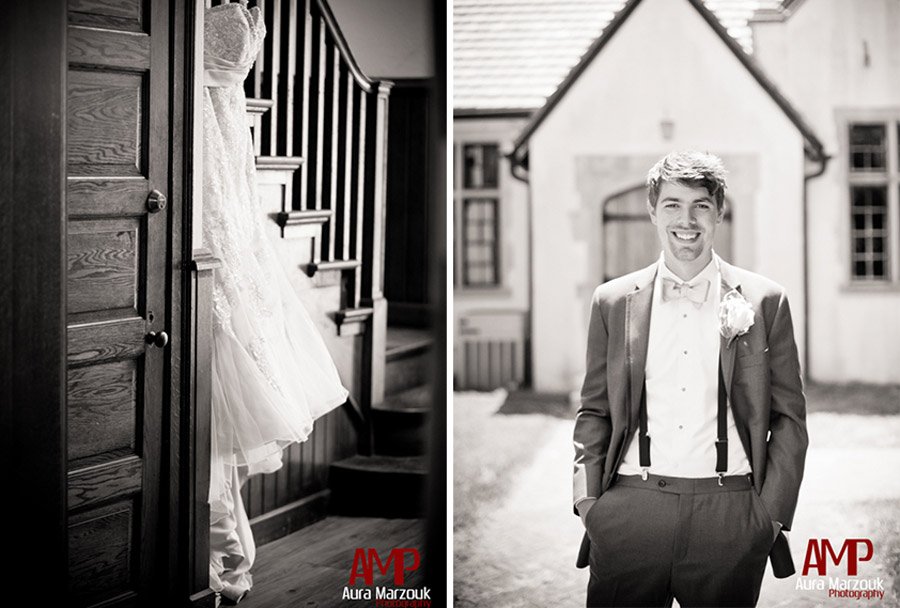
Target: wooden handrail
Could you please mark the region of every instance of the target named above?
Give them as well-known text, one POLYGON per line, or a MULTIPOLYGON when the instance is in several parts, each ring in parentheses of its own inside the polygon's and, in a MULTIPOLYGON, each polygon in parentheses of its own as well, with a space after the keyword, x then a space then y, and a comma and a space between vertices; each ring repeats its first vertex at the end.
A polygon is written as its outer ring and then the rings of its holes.
POLYGON ((356 82, 366 93, 370 93, 377 88, 378 83, 365 75, 360 68, 339 26, 327 0, 316 0, 316 3, 339 50, 356 82))

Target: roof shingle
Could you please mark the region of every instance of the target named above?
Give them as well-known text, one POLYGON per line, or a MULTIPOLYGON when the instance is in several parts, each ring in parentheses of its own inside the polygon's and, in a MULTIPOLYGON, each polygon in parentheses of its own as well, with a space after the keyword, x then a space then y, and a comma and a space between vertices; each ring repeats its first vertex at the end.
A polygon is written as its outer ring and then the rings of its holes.
MULTIPOLYGON (((458 110, 532 110, 540 108, 618 11, 626 4, 625 0, 453 0, 453 43, 454 107, 458 110)), ((751 30, 748 22, 756 10, 778 8, 782 0, 703 0, 722 24, 748 53, 752 52, 751 30)))

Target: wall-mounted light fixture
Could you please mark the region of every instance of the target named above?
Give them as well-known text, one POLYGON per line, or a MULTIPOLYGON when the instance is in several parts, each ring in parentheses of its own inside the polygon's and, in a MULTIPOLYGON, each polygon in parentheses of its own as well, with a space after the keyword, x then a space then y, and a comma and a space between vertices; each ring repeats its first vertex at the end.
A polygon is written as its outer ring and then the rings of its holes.
POLYGON ((674 129, 675 125, 673 120, 669 119, 664 119, 660 121, 661 134, 664 140, 669 142, 672 138, 674 133, 674 129))

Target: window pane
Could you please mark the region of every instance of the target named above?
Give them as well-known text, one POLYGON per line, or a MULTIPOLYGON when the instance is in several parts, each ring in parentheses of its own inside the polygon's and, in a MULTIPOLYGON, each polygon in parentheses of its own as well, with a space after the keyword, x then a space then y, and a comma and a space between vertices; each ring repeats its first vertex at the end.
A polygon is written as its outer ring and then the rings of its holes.
POLYGON ((496 242, 497 238, 497 228, 496 221, 498 200, 494 198, 464 198, 464 220, 463 265, 464 281, 466 285, 490 286, 499 284, 499 278, 496 242))
POLYGON ((470 144, 464 146, 464 159, 465 165, 464 188, 498 188, 499 145, 495 144, 470 144))
POLYGON ((851 259, 854 279, 873 280, 887 279, 889 273, 887 261, 884 255, 888 248, 888 234, 884 228, 887 224, 887 188, 883 186, 852 186, 851 191, 851 216, 853 228, 851 259))
POLYGON ((884 124, 878 124, 862 125, 850 125, 849 149, 851 170, 858 171, 884 170, 886 166, 885 160, 886 156, 885 142, 886 130, 884 124))

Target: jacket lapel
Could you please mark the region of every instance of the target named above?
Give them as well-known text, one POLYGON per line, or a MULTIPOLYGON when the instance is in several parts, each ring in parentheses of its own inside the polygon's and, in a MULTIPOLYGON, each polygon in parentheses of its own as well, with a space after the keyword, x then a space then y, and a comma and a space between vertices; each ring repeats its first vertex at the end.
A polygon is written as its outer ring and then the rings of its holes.
POLYGON ((641 271, 635 282, 635 290, 626 295, 627 359, 629 372, 630 386, 629 396, 630 400, 628 405, 630 428, 637 429, 641 389, 644 382, 654 284, 657 268, 657 263, 641 271))

